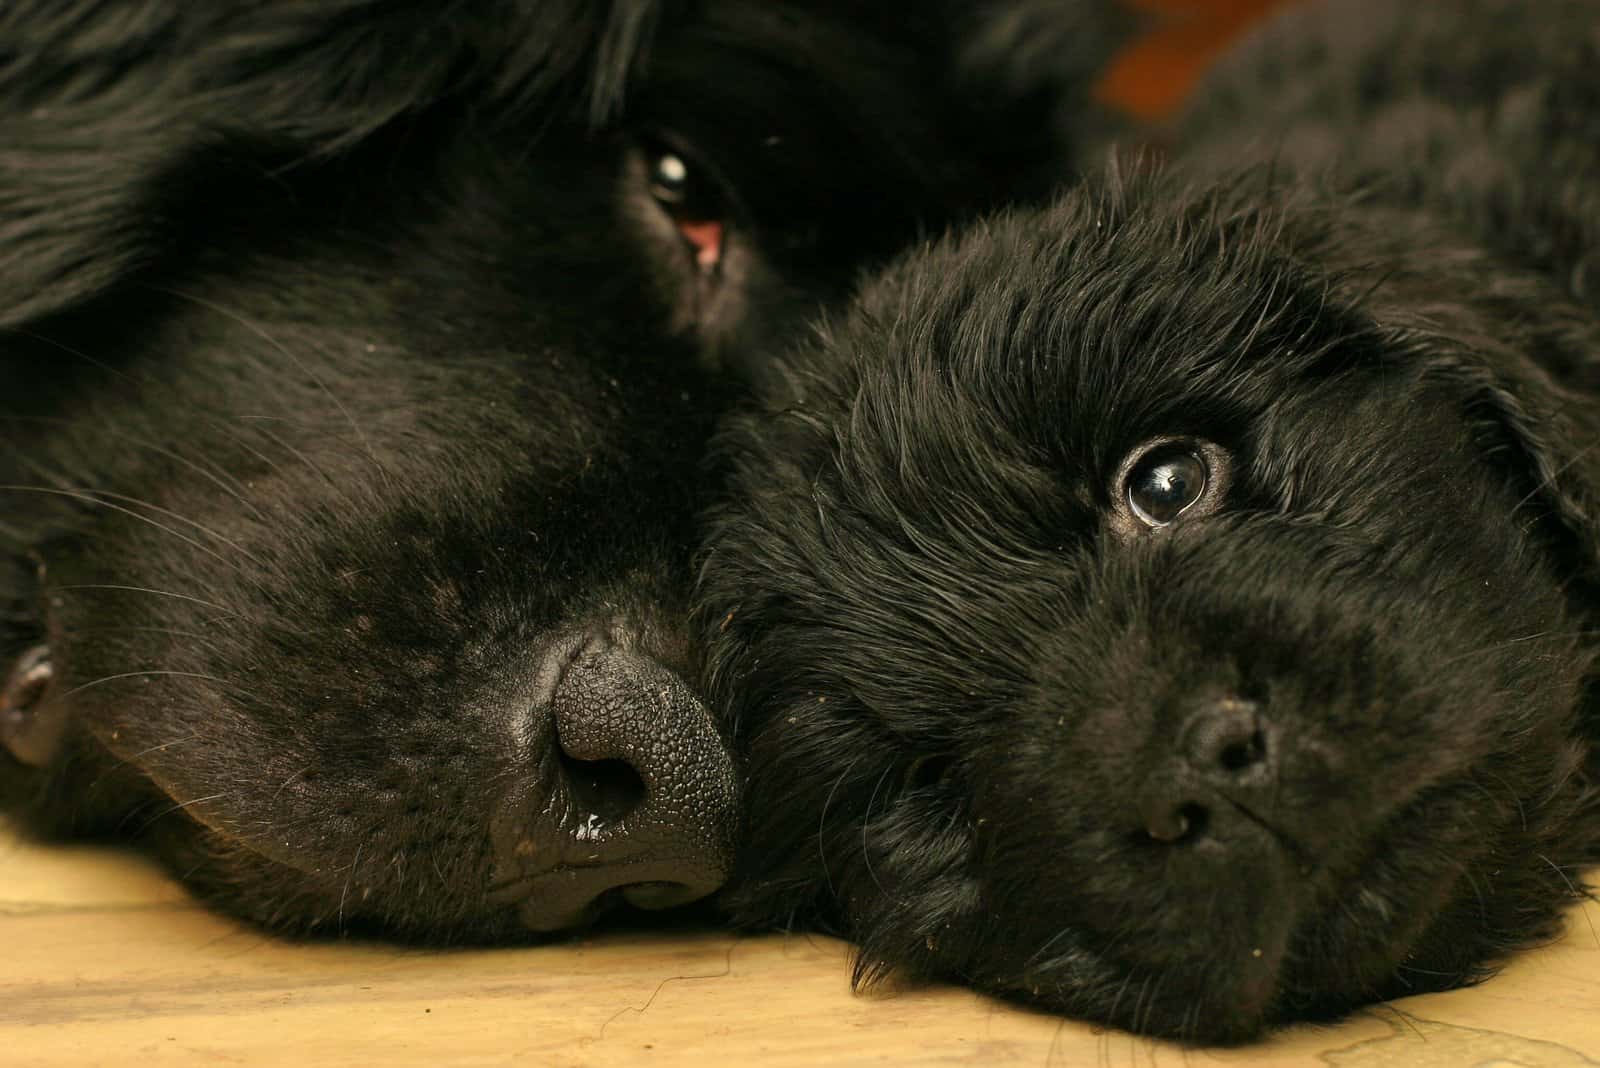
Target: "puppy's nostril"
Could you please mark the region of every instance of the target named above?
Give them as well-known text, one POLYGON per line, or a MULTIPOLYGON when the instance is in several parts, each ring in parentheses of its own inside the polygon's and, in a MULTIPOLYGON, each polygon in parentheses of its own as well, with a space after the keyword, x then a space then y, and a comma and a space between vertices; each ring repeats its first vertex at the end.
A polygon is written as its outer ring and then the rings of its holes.
POLYGON ((1260 731, 1254 731, 1248 739, 1229 743, 1223 749, 1220 755, 1220 764, 1224 770, 1232 772, 1241 771, 1264 760, 1266 753, 1265 739, 1260 731))
POLYGON ((1192 801, 1173 804, 1169 799, 1158 794, 1151 794, 1146 797, 1142 812, 1147 836, 1157 842, 1172 844, 1203 837, 1209 820, 1209 812, 1203 805, 1192 801))
POLYGON ((1258 707, 1254 702, 1233 698, 1225 698, 1207 702, 1192 714, 1182 729, 1179 748, 1191 767, 1212 780, 1236 780, 1270 763, 1269 739, 1258 707))
POLYGON ((646 785, 632 766, 620 759, 582 760, 570 756, 562 749, 559 758, 575 806, 601 823, 609 824, 618 822, 635 810, 645 799, 646 785))

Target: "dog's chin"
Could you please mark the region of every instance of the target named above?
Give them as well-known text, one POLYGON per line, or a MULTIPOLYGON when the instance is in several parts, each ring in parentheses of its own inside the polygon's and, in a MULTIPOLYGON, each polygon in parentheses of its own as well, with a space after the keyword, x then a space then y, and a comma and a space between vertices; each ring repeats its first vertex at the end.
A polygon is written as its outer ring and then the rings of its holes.
MULTIPOLYGON (((679 663, 674 636, 650 624, 614 621, 552 628, 543 640, 475 643, 481 678, 461 687, 440 679, 339 680, 334 659, 305 664, 276 681, 290 698, 303 701, 318 677, 327 707, 301 707, 283 732, 272 729, 253 702, 269 699, 265 685, 226 686, 252 659, 195 662, 189 671, 157 673, 150 686, 105 702, 75 674, 96 666, 74 663, 71 644, 58 662, 24 657, 6 688, 8 699, 34 691, 23 683, 48 662, 66 681, 66 693, 5 711, 5 759, 46 777, 49 763, 114 767, 130 784, 98 783, 95 793, 116 813, 115 832, 140 836, 203 897, 247 920, 293 936, 358 931, 435 942, 519 941, 590 924, 619 908, 653 911, 684 905, 716 890, 728 872, 737 795, 732 764, 709 712, 677 672, 656 656, 679 663), (386 729, 366 733, 351 711, 360 710, 386 729), (172 675, 194 684, 180 690, 160 685, 172 675)), ((229 647, 221 634, 210 651, 229 647)))

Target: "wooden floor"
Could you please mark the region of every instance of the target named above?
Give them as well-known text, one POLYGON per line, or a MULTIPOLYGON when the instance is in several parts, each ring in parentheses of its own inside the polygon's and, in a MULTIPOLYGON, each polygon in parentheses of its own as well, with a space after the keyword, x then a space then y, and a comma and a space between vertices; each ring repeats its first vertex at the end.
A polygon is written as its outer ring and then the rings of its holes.
POLYGON ((846 946, 820 938, 618 933, 549 948, 439 953, 378 944, 287 945, 215 917, 140 858, 97 848, 43 848, 18 841, 0 826, 0 1064, 4 1066, 130 1064, 528 1064, 551 1068, 611 1064, 724 1068, 742 1065, 1102 1065, 1545 1066, 1600 1065, 1600 905, 1574 912, 1566 940, 1514 963, 1502 977, 1473 990, 1411 1000, 1363 1014, 1334 1029, 1301 1029, 1249 1050, 1193 1052, 1012 1009, 952 988, 857 996, 848 989, 846 946))

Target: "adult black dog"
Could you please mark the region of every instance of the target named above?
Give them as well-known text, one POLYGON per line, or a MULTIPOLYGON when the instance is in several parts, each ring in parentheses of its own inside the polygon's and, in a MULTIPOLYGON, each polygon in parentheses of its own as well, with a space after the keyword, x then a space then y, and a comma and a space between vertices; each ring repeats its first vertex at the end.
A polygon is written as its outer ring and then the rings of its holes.
POLYGON ((1297 10, 1231 60, 1181 131, 1177 163, 1150 174, 1107 173, 1045 211, 1008 213, 899 261, 793 360, 763 411, 737 419, 722 442, 734 481, 712 521, 699 594, 714 683, 749 761, 748 825, 735 904, 746 921, 825 923, 861 941, 858 979, 890 972, 951 978, 1056 1010, 1190 1040, 1241 1040, 1274 1023, 1479 980, 1510 950, 1550 937, 1600 849, 1600 721, 1590 697, 1600 595, 1600 55, 1593 6, 1580 0, 1479 0, 1432 6, 1348 0, 1297 10))
POLYGON ((736 794, 727 752, 692 687, 698 659, 684 627, 697 461, 719 395, 702 370, 726 350, 758 350, 795 310, 844 291, 858 266, 985 185, 979 160, 950 150, 938 122, 948 32, 935 17, 878 17, 853 5, 485 0, 463 4, 22 0, 0 12, 0 329, 0 784, 8 804, 45 832, 140 834, 194 886, 224 907, 281 930, 368 928, 429 940, 514 938, 583 921, 617 898, 656 908, 708 894, 727 871, 736 794))

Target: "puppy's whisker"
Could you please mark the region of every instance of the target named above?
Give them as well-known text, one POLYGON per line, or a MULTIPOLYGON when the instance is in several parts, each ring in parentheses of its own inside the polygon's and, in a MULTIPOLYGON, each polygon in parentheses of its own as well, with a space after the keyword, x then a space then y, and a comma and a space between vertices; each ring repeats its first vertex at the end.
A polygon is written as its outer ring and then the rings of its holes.
POLYGON ((1025 962, 1025 969, 1030 969, 1037 965, 1061 939, 1073 933, 1073 929, 1069 927, 1063 927, 1042 944, 1025 962))
MULTIPOLYGON (((1510 638, 1479 646, 1439 662, 1435 667, 1444 668, 1463 662, 1480 658, 1488 654, 1519 645, 1540 642, 1556 643, 1584 637, 1600 635, 1600 631, 1588 629, 1572 630, 1550 630, 1510 638)), ((1433 691, 1436 686, 1413 691, 1419 694, 1433 691)), ((1438 685, 1448 686, 1452 682, 1448 680, 1438 685)))
POLYGON ((872 810, 879 792, 893 768, 893 764, 887 765, 875 784, 863 814, 861 837, 861 845, 864 865, 870 877, 880 892, 888 894, 888 890, 883 884, 872 867, 869 843, 868 839, 872 810))
POLYGON ((1569 458, 1552 470, 1527 494, 1512 507, 1513 514, 1521 510, 1523 506, 1549 489, 1560 476, 1595 452, 1600 446, 1600 442, 1595 442, 1576 450, 1569 458))
POLYGON ((865 757, 858 755, 840 774, 834 781, 823 803, 819 817, 817 834, 818 854, 824 878, 831 893, 833 889, 826 847, 827 816, 830 806, 838 789, 850 776, 854 768, 865 757))

